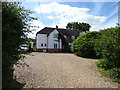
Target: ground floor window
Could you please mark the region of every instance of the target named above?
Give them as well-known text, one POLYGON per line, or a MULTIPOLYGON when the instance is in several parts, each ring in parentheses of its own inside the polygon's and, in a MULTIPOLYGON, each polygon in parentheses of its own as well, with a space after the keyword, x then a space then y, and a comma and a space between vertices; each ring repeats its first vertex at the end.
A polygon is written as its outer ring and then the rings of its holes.
POLYGON ((54 48, 57 48, 57 44, 54 44, 54 48))
POLYGON ((48 44, 45 44, 45 48, 47 45, 48 44))
POLYGON ((41 47, 43 47, 43 43, 41 43, 41 47))

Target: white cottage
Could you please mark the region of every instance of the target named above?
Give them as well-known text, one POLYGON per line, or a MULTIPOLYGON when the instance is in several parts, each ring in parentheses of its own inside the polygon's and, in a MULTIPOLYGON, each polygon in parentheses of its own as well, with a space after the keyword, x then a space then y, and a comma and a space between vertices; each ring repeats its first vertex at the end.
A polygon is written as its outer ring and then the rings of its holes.
POLYGON ((60 34, 64 36, 69 44, 70 45, 71 45, 73 40, 77 38, 80 34, 80 31, 75 30, 71 30, 58 28, 58 26, 55 27, 57 28, 46 27, 41 30, 38 32, 37 31, 36 38, 36 51, 39 51, 48 52, 46 51, 51 52, 59 52, 64 51, 64 47, 62 45, 62 40, 60 39, 58 39, 58 35, 60 34))

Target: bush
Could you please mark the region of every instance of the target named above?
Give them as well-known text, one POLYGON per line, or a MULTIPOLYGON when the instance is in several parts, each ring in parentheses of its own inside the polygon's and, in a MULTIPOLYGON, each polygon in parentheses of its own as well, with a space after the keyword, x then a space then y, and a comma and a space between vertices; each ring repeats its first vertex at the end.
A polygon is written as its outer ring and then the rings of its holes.
POLYGON ((110 68, 109 64, 110 65, 112 61, 112 66, 111 68, 118 67, 120 67, 120 58, 119 53, 120 53, 119 36, 118 34, 120 33, 120 29, 118 28, 109 28, 101 31, 100 30, 101 36, 95 43, 95 45, 94 50, 96 51, 96 55, 100 57, 100 58, 104 58, 104 60, 100 61, 101 65, 102 63, 104 67, 105 66, 105 62, 107 62, 109 63, 106 63, 106 67, 105 67, 106 69, 108 65, 108 68, 110 68))
POLYGON ((101 59, 99 60, 101 61, 97 62, 97 66, 101 68, 107 69, 111 69, 113 66, 113 62, 111 62, 107 59, 101 59))
POLYGON ((101 58, 102 58, 104 59, 100 59, 100 60, 97 64, 98 67, 103 68, 106 72, 107 76, 108 76, 114 79, 114 80, 118 80, 117 82, 120 82, 119 79, 120 79, 120 55, 119 57, 120 49, 120 40, 119 36, 120 32, 120 28, 116 28, 118 27, 114 28, 110 28, 100 31, 101 35, 99 39, 96 40, 94 50, 96 51, 96 55, 101 58))
POLYGON ((74 54, 84 57, 88 57, 95 58, 96 56, 96 54, 94 50, 94 46, 95 40, 99 38, 100 37, 100 33, 95 31, 91 32, 88 32, 80 36, 72 43, 71 50, 72 50, 74 54))
POLYGON ((120 68, 115 68, 108 70, 108 73, 111 78, 115 79, 119 78, 120 80, 120 68))
POLYGON ((26 27, 30 26, 28 24, 29 21, 33 20, 33 16, 32 18, 30 15, 32 12, 28 10, 24 9, 24 7, 20 6, 20 3, 18 2, 3 2, 2 5, 2 20, 3 18, 2 23, 2 49, 3 47, 2 52, 2 88, 7 90, 7 88, 11 88, 15 87, 15 82, 13 81, 15 81, 13 77, 13 73, 14 69, 13 70, 13 65, 16 64, 17 61, 22 58, 21 52, 19 51, 20 47, 19 46, 26 41, 26 35, 25 33, 29 32, 29 29, 26 27))

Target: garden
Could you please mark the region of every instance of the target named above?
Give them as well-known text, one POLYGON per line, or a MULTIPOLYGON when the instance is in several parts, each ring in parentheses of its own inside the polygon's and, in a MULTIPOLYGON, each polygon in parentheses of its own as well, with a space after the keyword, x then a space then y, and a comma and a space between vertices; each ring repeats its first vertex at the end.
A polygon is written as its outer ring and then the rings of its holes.
POLYGON ((98 31, 98 32, 96 31, 88 32, 78 37, 73 43, 71 47, 72 52, 77 55, 80 56, 87 58, 98 58, 99 60, 96 64, 99 69, 99 70, 101 74, 110 78, 114 81, 118 81, 116 82, 120 83, 120 55, 119 57, 120 49, 120 37, 119 39, 120 32, 120 28, 116 26, 117 27, 112 28, 108 28, 103 30, 98 31))

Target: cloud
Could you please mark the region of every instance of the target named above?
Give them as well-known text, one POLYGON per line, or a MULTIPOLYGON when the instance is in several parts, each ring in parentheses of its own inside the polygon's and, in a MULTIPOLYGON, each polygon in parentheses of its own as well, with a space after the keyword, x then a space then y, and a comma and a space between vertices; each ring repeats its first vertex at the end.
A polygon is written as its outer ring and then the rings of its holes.
POLYGON ((46 17, 49 19, 55 19, 55 17, 51 16, 46 17))
MULTIPOLYGON (((37 6, 35 9, 35 10, 37 13, 41 13, 40 11, 40 7, 43 15, 47 15, 47 17, 46 18, 51 20, 52 18, 54 21, 54 23, 52 23, 52 26, 55 26, 56 22, 58 26, 62 28, 66 28, 64 27, 66 26, 68 22, 84 22, 88 23, 93 27, 98 26, 105 21, 107 17, 103 16, 96 16, 92 15, 89 13, 90 9, 88 8, 82 8, 74 7, 67 5, 54 2, 46 4, 41 4, 41 6, 37 6)), ((95 28, 90 28, 93 29, 95 28)))
POLYGON ((31 32, 32 30, 32 33, 28 33, 28 37, 31 38, 35 38, 37 32, 44 28, 46 26, 43 24, 38 20, 35 20, 32 22, 31 23, 32 26, 38 26, 36 27, 31 27, 30 30, 31 32))

